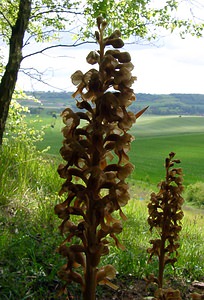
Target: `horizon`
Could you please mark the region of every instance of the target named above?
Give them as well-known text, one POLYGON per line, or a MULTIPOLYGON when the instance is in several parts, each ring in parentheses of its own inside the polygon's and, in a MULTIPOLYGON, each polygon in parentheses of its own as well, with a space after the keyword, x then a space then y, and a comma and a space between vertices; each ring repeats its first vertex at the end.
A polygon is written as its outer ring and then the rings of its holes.
MULTIPOLYGON (((181 93, 177 92, 167 93, 152 93, 138 92, 134 92, 135 95, 141 94, 150 95, 176 95, 174 94, 179 95, 204 95, 204 93, 181 93)), ((72 91, 56 91, 46 90, 48 91, 42 90, 24 90, 24 93, 39 93, 37 92, 42 93, 72 93, 76 92, 74 90, 72 91)))

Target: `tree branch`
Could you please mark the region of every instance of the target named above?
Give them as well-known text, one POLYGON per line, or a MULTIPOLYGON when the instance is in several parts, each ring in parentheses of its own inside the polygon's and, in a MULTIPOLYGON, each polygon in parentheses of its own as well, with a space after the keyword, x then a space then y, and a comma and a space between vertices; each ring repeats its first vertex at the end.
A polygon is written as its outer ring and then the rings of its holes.
MULTIPOLYGON (((30 35, 27 39, 24 44, 24 46, 31 44, 30 43, 29 41, 33 38, 36 39, 34 38, 38 36, 38 33, 32 33, 34 34, 30 34, 30 35)), ((54 34, 55 32, 59 33, 59 31, 52 29, 50 30, 44 31, 42 34, 42 36, 49 35, 52 33, 54 34)), ((61 30, 60 32, 62 32, 61 30)))
POLYGON ((65 48, 76 47, 80 46, 84 44, 94 44, 97 42, 91 41, 85 41, 87 42, 83 42, 76 44, 78 43, 70 44, 72 45, 61 44, 49 46, 43 49, 29 54, 24 56, 23 59, 39 54, 41 54, 46 51, 54 48, 65 47, 65 48))
POLYGON ((52 13, 61 13, 65 14, 65 13, 69 14, 82 15, 84 14, 81 12, 72 11, 68 10, 60 9, 62 10, 57 10, 51 9, 53 10, 42 11, 36 14, 31 16, 31 19, 39 17, 41 15, 52 13))
POLYGON ((6 21, 12 30, 12 26, 13 27, 11 23, 7 18, 1 10, 0 13, 6 21))
POLYGON ((28 76, 32 79, 42 83, 43 84, 52 88, 56 89, 60 91, 65 91, 65 90, 55 86, 51 85, 45 81, 41 79, 43 78, 42 77, 47 70, 46 70, 43 72, 39 72, 37 69, 33 68, 22 68, 24 69, 20 69, 20 73, 21 72, 27 76, 28 76), (32 73, 33 70, 36 73, 32 73))

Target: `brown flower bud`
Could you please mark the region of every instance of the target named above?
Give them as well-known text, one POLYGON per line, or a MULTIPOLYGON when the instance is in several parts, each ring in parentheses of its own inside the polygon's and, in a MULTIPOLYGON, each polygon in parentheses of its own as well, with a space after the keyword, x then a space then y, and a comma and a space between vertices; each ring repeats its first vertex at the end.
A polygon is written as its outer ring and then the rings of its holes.
POLYGON ((105 39, 112 39, 121 37, 121 33, 120 30, 116 29, 118 30, 116 30, 107 38, 105 39))
POLYGON ((118 38, 113 38, 115 39, 108 39, 105 44, 107 45, 111 45, 115 48, 122 48, 124 45, 124 41, 123 43, 122 39, 118 38))
POLYGON ((132 76, 130 71, 127 68, 123 67, 117 71, 116 70, 114 74, 115 76, 114 80, 115 84, 119 84, 123 81, 127 81, 131 79, 131 75, 132 76))
POLYGON ((57 204, 54 209, 55 214, 57 214, 59 218, 63 219, 69 216, 69 214, 66 207, 62 204, 57 204))
POLYGON ((73 84, 76 85, 80 84, 83 78, 83 73, 79 70, 75 72, 75 73, 71 75, 71 79, 73 84))
POLYGON ((99 32, 97 31, 95 31, 95 36, 97 41, 99 42, 99 37, 100 39, 99 32))
POLYGON ((132 163, 127 163, 127 164, 121 167, 120 168, 118 171, 117 177, 121 180, 123 180, 131 174, 134 169, 134 165, 130 164, 132 163))
POLYGON ((108 23, 105 21, 104 20, 101 24, 101 26, 103 30, 107 27, 108 23))
POLYGON ((112 227, 112 232, 118 234, 122 232, 122 226, 121 222, 117 222, 113 224, 112 227))
POLYGON ((90 64, 92 65, 98 63, 100 58, 100 57, 97 52, 93 51, 91 51, 86 58, 86 61, 90 64))
MULTIPOLYGON (((118 57, 119 62, 124 63, 130 63, 131 59, 131 57, 129 53, 127 52, 121 52, 119 56, 118 57)), ((131 67, 135 68, 133 66, 133 65, 131 67)))
POLYGON ((100 26, 103 21, 103 17, 102 16, 98 16, 100 17, 97 17, 97 25, 99 29, 100 27, 100 26))
POLYGON ((118 64, 117 60, 113 57, 111 55, 108 55, 104 56, 104 57, 101 62, 100 67, 101 70, 110 71, 108 72, 113 71, 114 71, 118 64))
POLYGON ((192 299, 193 300, 203 300, 204 298, 204 294, 200 294, 195 292, 193 293, 190 294, 190 295, 192 299))
POLYGON ((114 279, 116 275, 116 271, 114 267, 111 265, 107 265, 103 267, 98 270, 97 275, 97 282, 99 283, 103 281, 103 279, 107 278, 110 279, 114 279))

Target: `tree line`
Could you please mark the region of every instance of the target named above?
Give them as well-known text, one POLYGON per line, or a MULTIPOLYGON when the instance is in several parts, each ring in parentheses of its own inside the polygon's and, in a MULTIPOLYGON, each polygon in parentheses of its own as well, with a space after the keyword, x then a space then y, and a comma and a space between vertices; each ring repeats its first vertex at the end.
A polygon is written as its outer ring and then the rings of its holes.
MULTIPOLYGON (((147 113, 157 115, 204 115, 204 95, 200 94, 176 94, 178 93, 170 94, 153 94, 137 93, 136 96, 136 101, 131 104, 131 110, 136 113, 139 110, 147 106, 149 106, 147 113)), ((53 112, 60 113, 65 107, 69 107, 74 110, 76 105, 75 102, 76 101, 72 96, 72 92, 48 92, 40 91, 32 92, 28 91, 24 93, 29 96, 34 96, 40 100, 40 106, 38 102, 34 102, 28 99, 20 100, 20 103, 24 106, 28 106, 31 114, 40 114, 45 112, 49 114, 53 112)))

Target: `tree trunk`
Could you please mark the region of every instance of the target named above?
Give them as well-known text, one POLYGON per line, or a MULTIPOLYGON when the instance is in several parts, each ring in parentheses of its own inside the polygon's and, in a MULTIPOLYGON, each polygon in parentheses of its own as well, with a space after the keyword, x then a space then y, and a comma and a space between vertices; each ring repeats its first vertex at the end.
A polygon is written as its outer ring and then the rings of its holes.
POLYGON ((20 66, 22 59, 22 52, 24 36, 27 29, 30 17, 31 11, 31 0, 20 0, 18 15, 15 23, 12 27, 11 36, 9 42, 9 56, 7 65, 0 84, 0 147, 2 144, 3 136, 4 132, 10 104, 15 87, 20 66))

